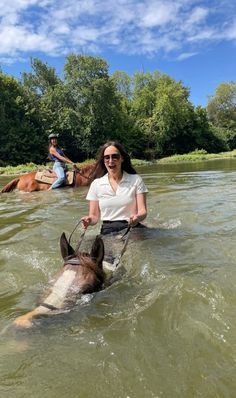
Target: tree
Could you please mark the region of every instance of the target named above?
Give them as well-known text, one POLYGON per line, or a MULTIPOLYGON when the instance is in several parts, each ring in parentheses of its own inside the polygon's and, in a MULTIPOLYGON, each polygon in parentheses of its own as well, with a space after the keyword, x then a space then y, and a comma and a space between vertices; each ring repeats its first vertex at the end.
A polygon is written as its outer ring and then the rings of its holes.
POLYGON ((226 138, 221 133, 220 129, 213 127, 209 122, 206 109, 198 105, 194 110, 194 137, 195 145, 196 149, 203 149, 208 152, 215 153, 229 149, 226 138))
POLYGON ((132 79, 126 72, 122 71, 116 71, 112 74, 111 78, 115 86, 117 91, 122 97, 128 99, 126 100, 130 100, 132 96, 132 79))
POLYGON ((152 117, 154 108, 156 103, 156 93, 158 81, 161 75, 158 71, 157 71, 152 74, 150 73, 138 72, 134 74, 133 81, 133 94, 132 111, 138 119, 143 118, 152 117))
POLYGON ((227 83, 221 83, 217 88, 214 96, 210 97, 209 101, 207 105, 207 112, 210 122, 216 127, 223 128, 231 130, 236 130, 236 82, 231 81, 227 83))
POLYGON ((193 133, 194 121, 194 109, 188 98, 189 96, 189 90, 183 86, 182 82, 178 82, 166 75, 163 75, 158 79, 156 91, 156 102, 153 114, 153 122, 155 126, 156 145, 157 151, 160 155, 169 155, 177 153, 185 153, 194 149, 193 133))
POLYGON ((61 81, 56 73, 55 68, 49 67, 47 64, 36 58, 31 58, 31 64, 32 72, 26 73, 27 72, 22 73, 22 82, 23 86, 32 92, 34 92, 41 96, 46 93, 49 88, 52 88, 59 84, 61 81))
POLYGON ((120 139, 122 135, 122 109, 119 96, 117 94, 114 83, 108 74, 108 66, 105 60, 98 57, 70 55, 67 59, 65 66, 65 83, 72 96, 73 106, 73 110, 80 115, 80 123, 77 127, 76 137, 79 147, 89 156, 95 156, 99 146, 109 139, 120 139))
MULTIPOLYGON (((80 154, 77 148, 77 143, 75 136, 80 119, 79 115, 73 110, 73 102, 71 93, 64 83, 56 74, 55 69, 50 67, 45 63, 37 59, 31 59, 32 72, 22 74, 22 83, 25 94, 28 99, 28 104, 29 112, 34 113, 38 118, 41 128, 41 134, 46 144, 49 133, 54 132, 60 136, 60 144, 69 157, 71 157, 74 161, 78 160, 80 154)), ((45 152, 45 159, 46 157, 46 150, 45 152)))
POLYGON ((32 112, 27 112, 27 100, 21 85, 12 77, 7 76, 0 73, 0 118, 1 122, 0 127, 0 158, 2 163, 6 165, 9 164, 16 165, 20 163, 33 162, 41 162, 45 160, 44 153, 44 145, 34 120, 34 116, 32 112))

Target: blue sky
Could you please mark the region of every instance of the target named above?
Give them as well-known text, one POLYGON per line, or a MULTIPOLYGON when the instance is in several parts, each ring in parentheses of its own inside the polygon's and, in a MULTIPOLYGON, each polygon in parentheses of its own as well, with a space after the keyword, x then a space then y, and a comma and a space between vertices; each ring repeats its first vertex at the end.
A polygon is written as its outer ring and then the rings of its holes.
POLYGON ((156 70, 166 73, 190 88, 190 99, 194 105, 206 105, 209 96, 214 94, 216 87, 222 82, 236 80, 236 0, 94 0, 0 0, 0 64, 3 72, 19 78, 21 72, 30 70, 30 57, 37 57, 55 67, 58 73, 62 73, 66 55, 73 53, 100 56, 108 62, 111 74, 116 70, 122 70, 131 75, 138 71, 152 72, 156 70))

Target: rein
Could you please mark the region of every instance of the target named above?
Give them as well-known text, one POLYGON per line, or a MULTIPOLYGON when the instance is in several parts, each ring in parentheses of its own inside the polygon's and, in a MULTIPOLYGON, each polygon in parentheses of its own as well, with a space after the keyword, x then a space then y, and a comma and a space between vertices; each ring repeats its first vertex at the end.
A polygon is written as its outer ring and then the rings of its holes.
POLYGON ((124 243, 124 244, 120 254, 116 257, 114 262, 113 264, 115 267, 116 268, 119 264, 122 257, 126 249, 130 235, 132 229, 131 225, 129 225, 126 230, 125 232, 120 239, 125 242, 124 243))
POLYGON ((89 176, 85 176, 79 169, 76 169, 75 172, 75 174, 78 174, 82 177, 88 180, 90 179, 90 174, 89 176))
POLYGON ((84 175, 83 172, 81 172, 79 168, 76 168, 75 170, 75 174, 78 174, 82 177, 88 180, 88 181, 90 180, 93 173, 94 173, 93 169, 88 176, 84 175))
MULTIPOLYGON (((76 253, 78 252, 84 237, 86 230, 86 228, 81 234, 79 241, 76 247, 75 252, 76 253)), ((81 219, 80 219, 72 231, 69 237, 69 240, 68 241, 70 245, 70 241, 72 237, 72 235, 73 235, 75 231, 78 227, 82 221, 81 219)))

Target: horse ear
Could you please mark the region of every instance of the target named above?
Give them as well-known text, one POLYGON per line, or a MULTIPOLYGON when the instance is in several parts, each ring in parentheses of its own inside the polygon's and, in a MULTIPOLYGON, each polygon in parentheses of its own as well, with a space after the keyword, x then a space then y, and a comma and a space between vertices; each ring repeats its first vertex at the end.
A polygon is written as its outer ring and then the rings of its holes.
POLYGON ((102 262, 104 258, 104 244, 102 239, 101 236, 97 235, 92 247, 90 256, 95 259, 98 264, 102 263, 102 262))
POLYGON ((64 231, 61 236, 60 241, 61 254, 63 259, 67 258, 69 256, 74 254, 74 250, 69 243, 66 237, 64 231))

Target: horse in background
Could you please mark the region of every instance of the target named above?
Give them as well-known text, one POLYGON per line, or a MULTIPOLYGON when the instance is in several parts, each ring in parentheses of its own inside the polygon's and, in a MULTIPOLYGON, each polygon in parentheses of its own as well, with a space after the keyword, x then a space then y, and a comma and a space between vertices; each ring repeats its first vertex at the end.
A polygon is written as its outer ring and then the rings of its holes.
MULTIPOLYGON (((5 193, 13 191, 15 189, 26 192, 43 191, 47 191, 51 185, 51 184, 44 182, 38 182, 35 178, 37 171, 32 171, 16 178, 11 181, 3 187, 0 191, 0 193, 5 193)), ((87 165, 86 165, 75 171, 74 179, 72 187, 87 186, 90 184, 92 176, 94 172, 96 167, 96 163, 92 163, 87 165)), ((57 177, 56 177, 52 180, 52 184, 57 177)))
POLYGON ((16 326, 24 328, 30 328, 34 318, 44 315, 52 315, 69 308, 76 303, 76 300, 83 294, 93 293, 102 289, 105 278, 105 274, 103 270, 104 248, 103 239, 99 236, 97 236, 92 246, 91 253, 79 252, 79 248, 74 250, 63 233, 60 240, 61 253, 64 260, 64 266, 53 278, 39 305, 31 311, 15 319, 14 324, 16 326))

